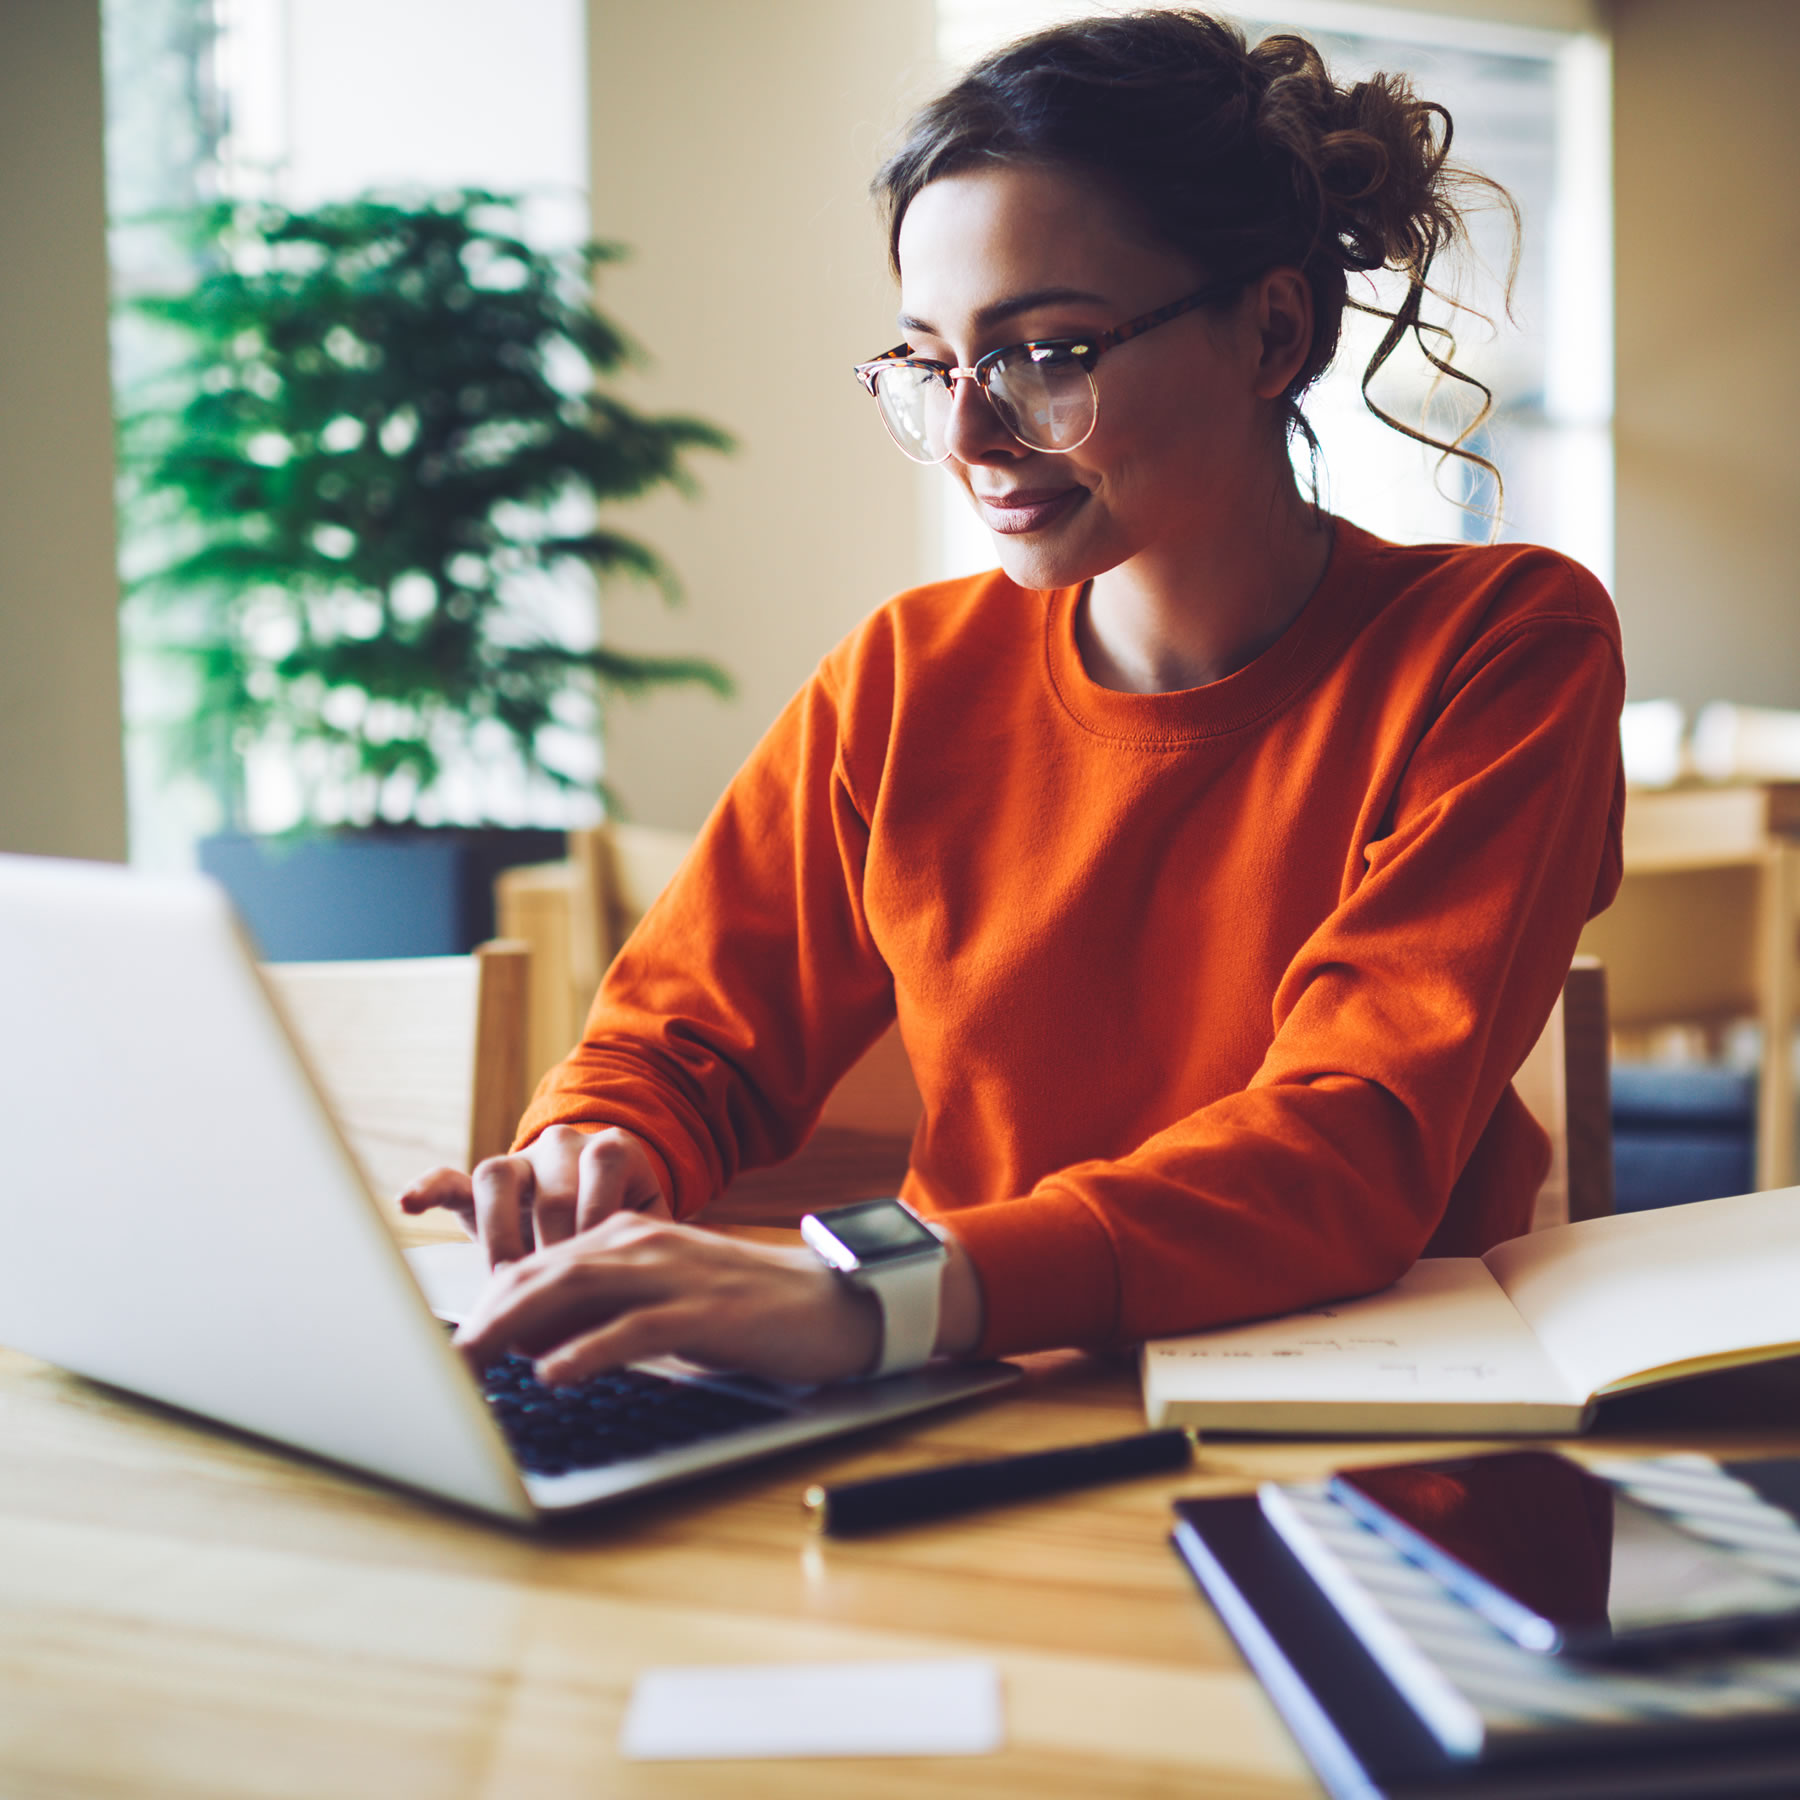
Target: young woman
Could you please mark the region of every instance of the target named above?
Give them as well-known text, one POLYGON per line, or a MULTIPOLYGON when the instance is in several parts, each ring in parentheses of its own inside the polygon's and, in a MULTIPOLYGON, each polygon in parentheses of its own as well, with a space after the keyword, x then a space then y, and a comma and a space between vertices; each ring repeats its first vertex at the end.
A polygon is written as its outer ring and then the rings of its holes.
POLYGON ((858 370, 905 453, 946 467, 992 532, 999 571, 901 594, 827 657, 729 787, 684 869, 607 974, 579 1049, 544 1081, 509 1157, 421 1181, 406 1204, 456 1208, 486 1245, 497 1273, 461 1340, 477 1360, 522 1345, 555 1382, 658 1352, 800 1381, 845 1378, 943 1356, 1118 1345, 1377 1289, 1427 1251, 1471 1254, 1526 1228, 1548 1146, 1508 1083, 1552 1008, 1584 920, 1609 902, 1619 876, 1621 655, 1613 607, 1584 570, 1540 548, 1390 545, 1321 512, 1296 488, 1288 453, 1303 394, 1334 356, 1350 271, 1399 269, 1410 289, 1381 354, 1411 325, 1435 252, 1462 236, 1447 116, 1391 77, 1339 90, 1303 39, 1243 37, 1199 12, 1153 12, 1064 25, 985 59, 921 114, 875 184, 890 219, 906 343, 858 370), (731 1240, 685 1224, 742 1169, 792 1154, 836 1081, 896 1015, 926 1104, 903 1193, 943 1240, 909 1312, 813 1254, 731 1240))

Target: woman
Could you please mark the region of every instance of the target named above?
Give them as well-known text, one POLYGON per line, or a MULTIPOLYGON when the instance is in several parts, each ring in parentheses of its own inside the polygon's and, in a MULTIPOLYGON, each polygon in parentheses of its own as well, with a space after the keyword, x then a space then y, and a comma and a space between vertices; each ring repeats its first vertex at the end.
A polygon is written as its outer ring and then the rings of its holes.
POLYGON ((992 531, 1001 571, 900 595, 828 657, 732 783, 683 871, 607 975, 580 1047, 540 1087, 510 1157, 424 1179, 405 1203, 460 1210, 498 1270, 461 1340, 477 1361, 520 1344, 553 1382, 664 1351, 791 1380, 835 1380, 895 1366, 881 1304, 812 1254, 724 1239, 682 1224, 743 1168, 792 1154, 836 1080, 897 1014, 926 1106, 904 1195, 945 1241, 927 1338, 942 1356, 1123 1344, 1381 1287, 1426 1251, 1471 1254, 1526 1228, 1548 1146, 1508 1083, 1549 1014, 1584 920, 1608 902, 1619 878, 1621 656, 1611 603, 1584 570, 1536 548, 1393 547, 1319 511, 1296 490, 1287 448, 1302 396, 1335 352, 1349 271, 1398 268, 1411 288, 1381 354, 1411 325, 1434 252, 1462 235, 1445 116, 1391 77, 1339 91, 1302 39, 1259 44, 1199 13, 1156 12, 1060 26, 986 59, 920 115, 875 184, 889 217, 906 344, 858 370, 902 450, 945 465, 992 531))

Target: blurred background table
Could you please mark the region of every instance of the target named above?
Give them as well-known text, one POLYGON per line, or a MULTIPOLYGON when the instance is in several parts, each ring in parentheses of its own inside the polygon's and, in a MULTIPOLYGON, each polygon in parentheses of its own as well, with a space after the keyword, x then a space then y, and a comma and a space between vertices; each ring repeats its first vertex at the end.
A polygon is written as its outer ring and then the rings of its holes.
POLYGON ((1586 927, 1580 948, 1606 964, 1612 1027, 1627 1037, 1676 1023, 1714 1030, 1736 1018, 1755 1018, 1760 1028, 1753 1184, 1759 1188, 1785 1187, 1800 1179, 1796 1163, 1795 1030, 1800 1021, 1800 782, 1762 782, 1631 790, 1624 820, 1624 881, 1614 907, 1586 927))

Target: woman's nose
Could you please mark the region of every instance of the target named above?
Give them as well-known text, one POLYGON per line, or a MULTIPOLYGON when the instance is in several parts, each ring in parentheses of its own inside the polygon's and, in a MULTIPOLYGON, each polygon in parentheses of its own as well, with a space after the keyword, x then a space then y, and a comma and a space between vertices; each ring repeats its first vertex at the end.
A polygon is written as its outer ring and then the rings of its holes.
POLYGON ((965 464, 1007 462, 1024 453, 1024 448, 1001 421, 984 390, 974 377, 962 376, 952 381, 944 439, 951 457, 965 464))

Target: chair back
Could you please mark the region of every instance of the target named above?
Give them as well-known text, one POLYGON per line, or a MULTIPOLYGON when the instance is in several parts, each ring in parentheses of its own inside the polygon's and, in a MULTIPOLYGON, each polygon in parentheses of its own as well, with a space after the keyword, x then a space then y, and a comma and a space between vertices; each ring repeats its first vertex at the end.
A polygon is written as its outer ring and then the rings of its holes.
POLYGON ((560 862, 519 866, 503 871, 495 880, 496 921, 501 938, 528 944, 532 952, 529 1005, 528 1065, 533 1083, 575 1046, 600 979, 638 920, 670 880, 693 842, 691 834, 614 822, 568 832, 568 857, 560 862))
POLYGON ((1593 956, 1577 956, 1548 1023, 1515 1078, 1516 1091, 1552 1139, 1552 1166, 1538 1195, 1532 1223, 1533 1230, 1613 1212, 1613 1184, 1606 968, 1593 956))
MULTIPOLYGON (((500 940, 463 957, 263 965, 263 974, 377 1197, 386 1203, 429 1167, 445 1165, 465 1168, 508 1147, 527 1098, 526 1031, 530 951, 526 945, 500 940)), ((396 1208, 385 1209, 409 1242, 461 1236, 449 1220, 404 1221, 396 1208)))

